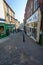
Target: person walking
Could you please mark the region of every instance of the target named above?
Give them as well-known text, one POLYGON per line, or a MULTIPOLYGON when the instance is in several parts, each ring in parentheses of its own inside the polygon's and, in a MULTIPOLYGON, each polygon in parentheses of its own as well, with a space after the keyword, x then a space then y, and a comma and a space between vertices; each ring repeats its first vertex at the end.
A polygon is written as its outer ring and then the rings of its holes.
POLYGON ((24 28, 22 33, 23 37, 23 42, 25 42, 25 32, 24 28))
POLYGON ((25 42, 25 35, 23 30, 23 42, 25 42))

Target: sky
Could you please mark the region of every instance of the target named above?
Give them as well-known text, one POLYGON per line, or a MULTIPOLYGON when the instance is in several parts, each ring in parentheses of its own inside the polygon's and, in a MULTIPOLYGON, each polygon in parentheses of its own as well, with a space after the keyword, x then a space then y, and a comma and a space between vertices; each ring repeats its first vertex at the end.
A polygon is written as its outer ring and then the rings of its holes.
POLYGON ((19 22, 22 23, 24 18, 25 9, 27 1, 28 0, 6 0, 6 1, 13 10, 15 13, 15 18, 19 20, 17 21, 21 21, 19 22))

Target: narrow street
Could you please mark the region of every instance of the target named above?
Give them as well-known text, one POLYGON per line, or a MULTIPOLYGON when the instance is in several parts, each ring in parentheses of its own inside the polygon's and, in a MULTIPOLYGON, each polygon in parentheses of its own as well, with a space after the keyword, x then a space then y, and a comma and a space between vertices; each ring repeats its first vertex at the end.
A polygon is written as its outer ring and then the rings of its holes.
POLYGON ((0 65, 43 65, 43 47, 37 44, 31 39, 26 35, 25 36, 25 42, 23 42, 23 37, 22 32, 18 32, 20 33, 16 33, 9 36, 7 40, 2 42, 1 44, 0 42, 0 65))

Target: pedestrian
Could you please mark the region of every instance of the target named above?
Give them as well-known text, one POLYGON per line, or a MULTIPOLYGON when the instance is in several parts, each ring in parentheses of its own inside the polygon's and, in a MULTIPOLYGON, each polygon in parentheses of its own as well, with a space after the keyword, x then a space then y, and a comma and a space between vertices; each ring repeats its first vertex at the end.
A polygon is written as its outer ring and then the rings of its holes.
POLYGON ((23 42, 25 42, 25 34, 23 30, 23 42))
POLYGON ((26 26, 24 26, 24 32, 26 35, 26 26))
POLYGON ((14 31, 13 29, 13 33, 14 35, 14 31))

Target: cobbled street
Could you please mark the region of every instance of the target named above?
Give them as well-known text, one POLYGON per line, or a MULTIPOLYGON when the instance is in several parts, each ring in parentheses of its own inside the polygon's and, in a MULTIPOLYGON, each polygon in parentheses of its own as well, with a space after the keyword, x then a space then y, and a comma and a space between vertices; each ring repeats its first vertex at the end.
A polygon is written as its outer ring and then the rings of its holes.
POLYGON ((18 32, 20 33, 16 33, 9 36, 7 40, 7 37, 6 40, 2 42, 0 42, 0 65, 43 65, 43 47, 37 44, 30 38, 26 35, 25 36, 25 42, 23 42, 23 37, 22 32, 18 32))

